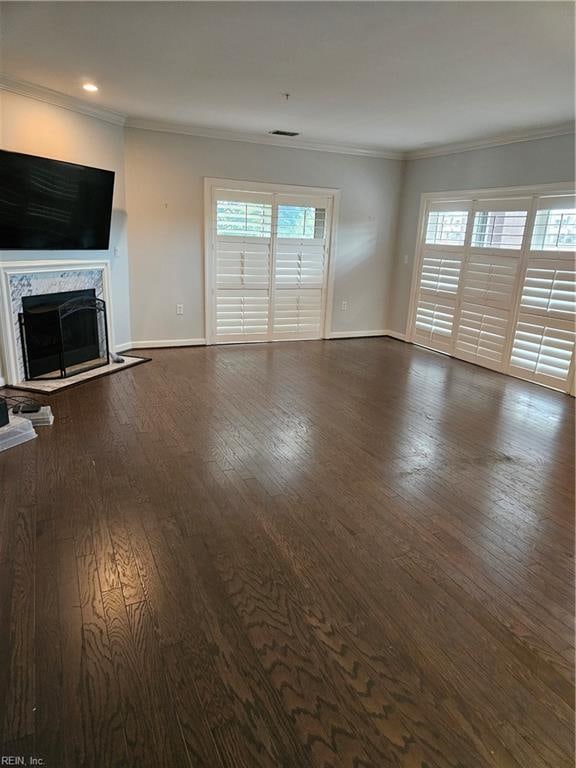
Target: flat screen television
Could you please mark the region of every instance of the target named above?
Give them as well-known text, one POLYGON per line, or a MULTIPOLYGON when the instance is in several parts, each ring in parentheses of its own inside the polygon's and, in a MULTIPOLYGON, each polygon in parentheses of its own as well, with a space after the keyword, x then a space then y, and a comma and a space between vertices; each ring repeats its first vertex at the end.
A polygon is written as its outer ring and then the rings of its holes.
POLYGON ((35 156, 0 150, 0 249, 13 250, 107 250, 109 245, 114 179, 114 172, 35 156))

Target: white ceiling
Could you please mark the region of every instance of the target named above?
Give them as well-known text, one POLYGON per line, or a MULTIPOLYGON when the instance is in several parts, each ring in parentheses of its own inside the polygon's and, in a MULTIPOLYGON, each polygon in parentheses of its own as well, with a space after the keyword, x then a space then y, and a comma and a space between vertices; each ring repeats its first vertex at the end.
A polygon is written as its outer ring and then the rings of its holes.
POLYGON ((246 3, 124 2, 14 2, 2 4, 3 73, 134 117, 183 123, 198 127, 266 135, 272 129, 296 130, 308 141, 339 143, 378 149, 405 150, 451 142, 472 140, 519 129, 533 128, 574 119, 574 4, 547 2, 246 3), (101 91, 90 97, 80 87, 85 79, 97 81, 101 91), (292 94, 287 102, 281 92, 292 94))

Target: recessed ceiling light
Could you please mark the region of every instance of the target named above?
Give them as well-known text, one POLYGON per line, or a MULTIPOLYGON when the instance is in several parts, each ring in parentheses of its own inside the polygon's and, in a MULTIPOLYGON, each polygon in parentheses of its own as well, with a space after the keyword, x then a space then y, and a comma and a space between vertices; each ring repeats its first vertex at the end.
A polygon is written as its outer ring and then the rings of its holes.
POLYGON ((86 91, 93 93, 93 92, 97 92, 99 90, 98 86, 92 83, 85 83, 82 88, 86 91))

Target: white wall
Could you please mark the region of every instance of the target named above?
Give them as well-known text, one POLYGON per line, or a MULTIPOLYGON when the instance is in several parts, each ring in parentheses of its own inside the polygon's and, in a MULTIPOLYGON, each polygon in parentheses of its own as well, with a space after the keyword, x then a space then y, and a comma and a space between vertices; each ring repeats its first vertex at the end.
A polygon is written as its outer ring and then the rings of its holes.
POLYGON ((388 329, 403 333, 406 328, 413 265, 416 247, 416 240, 421 194, 427 192, 506 187, 574 181, 574 135, 566 135, 552 138, 515 143, 486 149, 415 160, 406 162, 402 188, 396 257, 390 288, 391 296, 388 329))
POLYGON ((371 331, 385 329, 389 285, 393 254, 402 162, 218 140, 128 128, 125 139, 132 326, 134 341, 204 339, 203 206, 203 177, 213 177, 342 189, 337 251, 335 265, 333 331, 371 331), (176 303, 184 304, 184 316, 176 316, 176 303), (339 311, 342 300, 348 300, 348 312, 339 311))
POLYGON ((130 341, 129 275, 127 246, 124 165, 124 136, 122 127, 39 101, 2 91, 2 108, 0 128, 0 147, 6 150, 22 152, 112 170, 116 172, 110 245, 109 251, 0 251, 0 262, 40 259, 45 260, 79 259, 88 260, 109 259, 111 266, 111 277, 115 343, 121 345, 130 341))

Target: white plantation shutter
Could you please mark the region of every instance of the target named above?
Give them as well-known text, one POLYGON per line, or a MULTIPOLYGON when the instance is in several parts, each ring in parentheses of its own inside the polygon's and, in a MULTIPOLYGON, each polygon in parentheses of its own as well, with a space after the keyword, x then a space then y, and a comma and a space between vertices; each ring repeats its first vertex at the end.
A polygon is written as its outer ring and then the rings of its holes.
POLYGON ((215 190, 213 198, 212 244, 213 294, 212 308, 213 338, 215 342, 255 341, 322 337, 328 249, 329 202, 328 198, 224 190, 215 190))
POLYGON ((520 299, 519 315, 513 341, 510 365, 511 370, 521 376, 552 385, 567 388, 571 365, 574 352, 576 295, 576 271, 573 254, 553 252, 546 254, 539 252, 529 254, 520 299))
POLYGON ((456 340, 456 356, 489 367, 501 368, 504 356, 510 321, 509 312, 502 310, 470 304, 464 304, 461 309, 456 340))
POLYGON ((447 352, 452 346, 452 335, 461 275, 463 256, 461 249, 451 251, 428 247, 424 252, 423 256, 415 321, 414 338, 417 343, 447 352))
POLYGON ((576 331, 576 269, 574 260, 576 243, 576 212, 574 195, 558 195, 435 202, 427 207, 420 246, 419 269, 416 280, 410 338, 415 342, 477 364, 568 391, 573 390, 576 331))
POLYGON ((498 369, 503 365, 512 317, 511 311, 519 265, 519 258, 498 253, 469 253, 463 273, 461 291, 461 306, 455 345, 455 354, 464 359, 498 369))
POLYGON ((268 337, 269 325, 270 285, 272 229, 272 196, 225 191, 215 200, 214 231, 215 307, 214 329, 216 341, 263 340, 268 337))
POLYGON ((328 201, 323 199, 301 201, 283 197, 278 200, 277 233, 275 249, 274 297, 273 304, 273 333, 275 338, 322 338, 323 293, 327 250, 326 229, 326 213, 328 201))
POLYGON ((262 242, 232 239, 219 242, 216 255, 217 269, 217 286, 222 289, 228 288, 257 287, 268 289, 270 264, 270 242, 262 242))
POLYGON ((324 276, 325 246, 323 242, 312 242, 288 240, 278 240, 276 255, 276 287, 290 286, 322 288, 324 276))
POLYGON ((452 345, 452 335, 454 322, 455 308, 454 303, 441 303, 427 300, 421 296, 417 306, 414 338, 417 343, 442 351, 448 351, 452 345))
POLYGON ((252 291, 244 289, 239 291, 229 290, 217 291, 216 300, 217 333, 219 337, 236 339, 240 336, 264 336, 268 333, 269 311, 269 302, 268 291, 252 291))
POLYGON ((535 259, 529 258, 524 281, 520 305, 522 311, 561 319, 570 320, 574 317, 576 306, 575 300, 576 276, 574 260, 555 257, 547 259, 535 259))
POLYGON ((573 323, 556 320, 549 324, 528 314, 520 314, 517 323, 511 357, 511 369, 523 378, 527 378, 556 387, 567 389, 566 385, 571 367, 571 362, 573 358, 576 335, 573 323))
POLYGON ((307 337, 317 337, 320 331, 322 304, 322 292, 319 288, 304 291, 282 290, 277 292, 274 307, 274 323, 273 328, 275 335, 286 334, 292 336, 303 335, 307 337))

